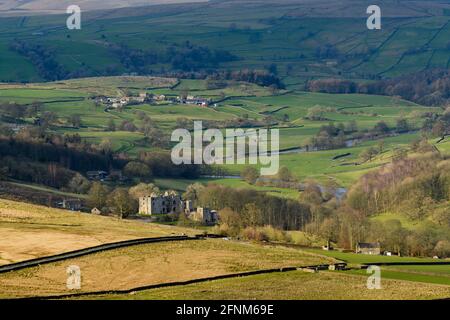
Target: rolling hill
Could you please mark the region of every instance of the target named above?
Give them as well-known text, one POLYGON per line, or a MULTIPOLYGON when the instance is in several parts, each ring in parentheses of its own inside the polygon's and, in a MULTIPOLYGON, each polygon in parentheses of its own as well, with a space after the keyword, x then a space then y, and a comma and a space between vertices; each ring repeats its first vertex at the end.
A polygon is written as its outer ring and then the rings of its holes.
MULTIPOLYGON (((191 45, 229 52, 238 59, 214 65, 213 70, 235 70, 243 67, 254 69, 265 69, 272 64, 276 64, 276 72, 289 88, 302 87, 307 80, 324 77, 348 78, 367 81, 378 78, 387 78, 431 68, 445 68, 449 66, 450 3, 446 1, 382 1, 382 30, 366 30, 367 2, 346 0, 331 4, 327 1, 279 1, 275 4, 264 1, 241 0, 237 1, 214 1, 206 3, 165 5, 97 11, 84 14, 82 31, 70 31, 65 28, 65 15, 54 15, 50 17, 13 17, 0 19, 0 49, 4 58, 0 61, 0 81, 33 81, 46 80, 40 60, 30 60, 29 56, 11 49, 11 45, 24 40, 32 49, 37 46, 62 70, 73 75, 113 75, 141 72, 122 57, 120 52, 128 56, 147 55, 160 58, 145 63, 145 72, 159 74, 179 71, 204 71, 209 68, 191 64, 185 65, 183 70, 164 58, 168 52, 188 41, 191 45), (127 52, 116 49, 126 43, 127 52)), ((25 2, 26 7, 43 6, 51 2, 25 2)), ((94 6, 97 1, 88 1, 94 6)))

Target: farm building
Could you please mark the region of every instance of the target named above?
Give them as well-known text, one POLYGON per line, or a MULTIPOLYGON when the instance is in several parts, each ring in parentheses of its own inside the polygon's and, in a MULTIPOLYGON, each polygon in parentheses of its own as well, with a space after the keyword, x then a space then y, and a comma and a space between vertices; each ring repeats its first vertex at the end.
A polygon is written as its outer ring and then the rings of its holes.
POLYGON ((148 94, 144 92, 145 93, 140 93, 138 97, 133 98, 134 101, 139 103, 143 103, 147 101, 148 97, 148 94))
POLYGON ((143 92, 136 96, 111 97, 108 97, 100 96, 96 98, 96 102, 104 104, 109 108, 117 109, 118 108, 124 107, 130 104, 141 104, 151 100, 151 96, 147 93, 143 92))
POLYGON ((157 101, 164 101, 166 100, 166 96, 161 94, 162 95, 154 95, 153 99, 157 101))
POLYGON ((205 107, 209 107, 209 106, 212 101, 213 100, 199 97, 192 96, 188 96, 185 98, 179 97, 177 98, 179 103, 191 105, 196 105, 205 107))
POLYGON ((380 255, 381 253, 381 248, 380 243, 358 243, 356 247, 356 253, 362 254, 375 255, 380 255))

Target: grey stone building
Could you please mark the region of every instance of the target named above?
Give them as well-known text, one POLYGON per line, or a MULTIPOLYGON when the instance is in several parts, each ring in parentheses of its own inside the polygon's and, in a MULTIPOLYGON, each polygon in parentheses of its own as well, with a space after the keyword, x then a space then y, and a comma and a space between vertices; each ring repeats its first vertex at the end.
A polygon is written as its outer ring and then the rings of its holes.
POLYGON ((184 210, 184 206, 181 197, 175 192, 167 192, 162 195, 153 194, 149 196, 141 197, 139 200, 139 213, 143 215, 165 214, 174 213, 182 213, 184 210))
POLYGON ((211 210, 208 208, 198 207, 195 212, 194 210, 188 214, 188 218, 194 221, 199 222, 205 225, 214 225, 218 223, 219 222, 219 218, 216 210, 211 210))

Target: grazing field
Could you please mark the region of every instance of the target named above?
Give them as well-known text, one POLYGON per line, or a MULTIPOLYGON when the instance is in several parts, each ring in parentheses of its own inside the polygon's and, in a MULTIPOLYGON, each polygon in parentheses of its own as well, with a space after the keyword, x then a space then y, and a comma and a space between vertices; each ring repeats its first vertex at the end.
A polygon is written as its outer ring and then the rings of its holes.
POLYGON ((84 299, 98 299, 167 300, 236 300, 270 299, 303 300, 382 300, 435 299, 449 298, 450 294, 450 286, 428 284, 405 281, 382 279, 380 290, 368 290, 366 284, 368 276, 362 276, 332 272, 321 272, 314 274, 297 271, 265 275, 258 275, 246 277, 212 281, 204 283, 134 292, 131 294, 105 295, 84 297, 84 299))
POLYGON ((338 260, 347 262, 351 266, 356 267, 356 269, 344 272, 362 275, 367 274, 365 269, 358 269, 361 264, 367 265, 381 263, 381 276, 384 278, 419 282, 440 284, 445 285, 450 285, 450 260, 439 260, 428 258, 418 258, 408 257, 368 255, 345 252, 333 251, 324 251, 312 249, 306 249, 310 252, 334 258, 338 260), (389 263, 401 263, 404 265, 389 265, 389 263), (448 264, 440 265, 439 262, 447 262, 448 264))
MULTIPOLYGON (((386 279, 392 279, 416 282, 424 283, 437 284, 449 286, 449 291, 448 295, 450 296, 450 266, 407 266, 410 268, 402 268, 405 266, 397 267, 399 266, 391 267, 381 267, 381 276, 386 279)), ((356 274, 365 275, 367 271, 363 270, 353 270, 349 273, 356 274)))
POLYGON ((241 272, 292 266, 304 266, 325 263, 332 263, 335 259, 319 256, 294 249, 274 246, 265 246, 249 243, 227 241, 220 239, 210 239, 151 244, 135 246, 98 253, 64 261, 21 270, 0 275, 0 298, 11 297, 38 296, 70 293, 66 287, 66 268, 71 265, 76 265, 80 267, 82 274, 82 285, 81 292, 128 289, 148 285, 190 280, 241 272))
MULTIPOLYGON (((397 271, 404 272, 408 272, 427 275, 428 274, 433 274, 445 276, 448 278, 450 278, 450 266, 448 265, 400 265, 398 266, 389 266, 384 268, 387 270, 397 271)), ((448 279, 449 282, 446 284, 450 284, 450 280, 450 279, 448 279)))
MULTIPOLYGON (((368 141, 355 145, 354 147, 323 151, 303 152, 294 152, 280 155, 280 165, 285 166, 290 169, 296 177, 300 179, 311 178, 322 182, 333 181, 342 186, 349 186, 361 176, 370 170, 377 168, 384 164, 389 163, 392 159, 392 151, 399 148, 407 148, 410 143, 420 137, 420 133, 410 133, 397 136, 384 138, 384 152, 369 161, 363 162, 360 157, 361 153, 368 148, 377 144, 379 140, 368 141), (350 155, 336 160, 333 158, 346 153, 350 153, 350 155)), ((242 170, 245 165, 224 165, 230 173, 237 174, 242 170)))
POLYGON ((361 254, 357 254, 349 252, 342 252, 335 250, 331 251, 327 251, 316 249, 308 249, 308 251, 314 253, 319 254, 337 259, 355 265, 367 264, 376 263, 397 263, 395 262, 412 263, 416 262, 418 263, 423 262, 427 262, 431 263, 436 261, 435 259, 427 258, 402 257, 394 256, 369 255, 361 254))
POLYGON ((249 183, 238 178, 203 178, 194 180, 175 179, 155 179, 154 182, 160 189, 167 190, 176 190, 182 192, 184 192, 189 185, 196 183, 201 183, 206 185, 211 184, 218 184, 234 188, 252 189, 257 191, 264 192, 268 194, 283 197, 294 199, 298 199, 298 191, 294 189, 272 187, 266 186, 257 186, 249 184, 249 183))
POLYGON ((105 243, 138 238, 187 234, 198 234, 195 230, 190 229, 138 222, 127 220, 120 220, 111 217, 95 216, 89 214, 55 209, 34 205, 0 199, 0 232, 2 236, 0 240, 0 265, 80 249, 105 243))

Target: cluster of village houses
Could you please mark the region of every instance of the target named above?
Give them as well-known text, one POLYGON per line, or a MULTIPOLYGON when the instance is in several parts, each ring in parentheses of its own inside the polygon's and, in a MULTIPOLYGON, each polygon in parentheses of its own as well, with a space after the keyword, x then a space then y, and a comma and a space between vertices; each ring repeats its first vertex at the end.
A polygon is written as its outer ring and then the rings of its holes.
POLYGON ((104 105, 108 108, 115 109, 122 108, 128 105, 133 104, 139 104, 159 102, 168 102, 178 104, 182 104, 195 105, 205 107, 210 107, 213 101, 210 99, 189 95, 185 97, 168 97, 162 94, 161 95, 145 93, 139 93, 139 96, 132 96, 112 97, 100 96, 96 98, 96 102, 100 103, 104 105))

